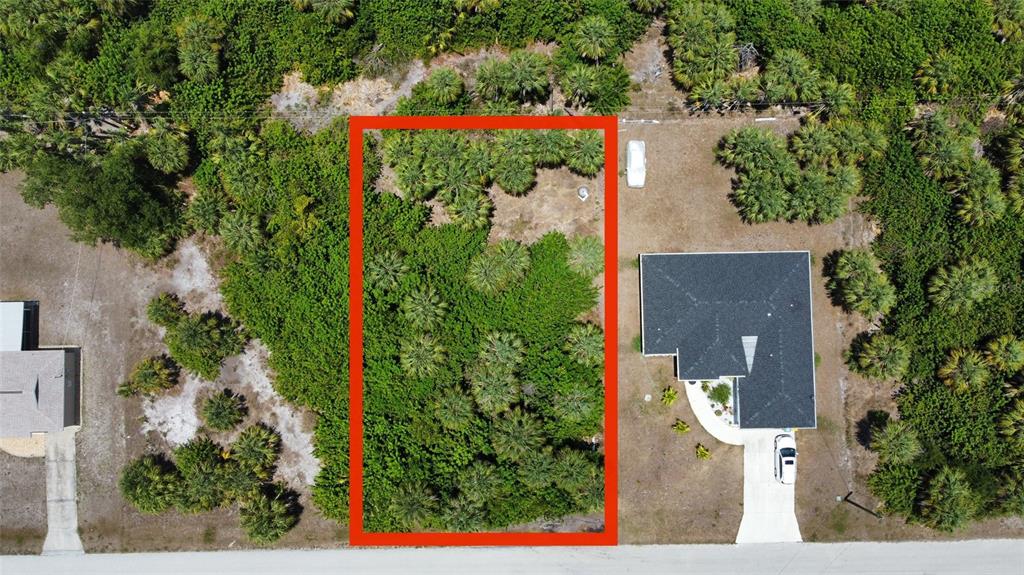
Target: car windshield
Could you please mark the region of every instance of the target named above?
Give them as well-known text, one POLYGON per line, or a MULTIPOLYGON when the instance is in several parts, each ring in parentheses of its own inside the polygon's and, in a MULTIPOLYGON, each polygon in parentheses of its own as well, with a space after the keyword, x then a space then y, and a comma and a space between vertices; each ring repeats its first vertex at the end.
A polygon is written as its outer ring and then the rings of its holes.
POLYGON ((787 458, 796 457, 796 450, 792 448, 784 448, 780 450, 780 456, 787 458))

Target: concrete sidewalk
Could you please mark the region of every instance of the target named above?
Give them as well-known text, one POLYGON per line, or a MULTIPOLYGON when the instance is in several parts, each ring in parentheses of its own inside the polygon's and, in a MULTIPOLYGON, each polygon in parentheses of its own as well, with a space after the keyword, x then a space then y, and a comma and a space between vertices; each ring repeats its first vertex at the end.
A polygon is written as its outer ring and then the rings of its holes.
POLYGON ((75 434, 78 427, 67 428, 60 432, 47 434, 46 441, 46 467, 47 517, 48 529, 42 551, 43 555, 81 555, 84 551, 78 532, 76 456, 75 434))

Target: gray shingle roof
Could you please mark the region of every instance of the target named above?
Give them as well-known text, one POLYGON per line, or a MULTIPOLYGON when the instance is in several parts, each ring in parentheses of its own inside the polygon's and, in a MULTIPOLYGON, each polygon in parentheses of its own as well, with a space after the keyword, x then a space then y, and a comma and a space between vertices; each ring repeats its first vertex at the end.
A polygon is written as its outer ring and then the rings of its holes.
POLYGON ((64 348, 26 351, 0 351, 0 437, 29 437, 34 433, 44 433, 60 431, 67 425, 77 425, 77 383, 65 378, 68 356, 64 348), (75 399, 72 405, 68 406, 69 395, 75 399))
POLYGON ((746 252, 742 253, 646 254, 640 255, 643 351, 645 355, 676 355, 679 380, 713 379, 723 376, 740 376, 737 388, 737 415, 742 428, 813 428, 816 424, 815 408, 814 355, 811 324, 810 257, 808 252, 746 252))

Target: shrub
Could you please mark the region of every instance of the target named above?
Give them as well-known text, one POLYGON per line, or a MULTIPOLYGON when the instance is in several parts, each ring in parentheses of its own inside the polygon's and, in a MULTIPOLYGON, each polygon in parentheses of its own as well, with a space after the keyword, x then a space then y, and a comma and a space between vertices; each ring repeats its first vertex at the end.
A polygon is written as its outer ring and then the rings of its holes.
POLYGON ((701 443, 698 443, 695 448, 695 456, 700 460, 710 460, 711 456, 711 453, 709 449, 701 443))
POLYGON ((289 531, 297 524, 299 512, 295 494, 289 492, 283 484, 274 483, 259 490, 255 490, 241 500, 239 506, 239 514, 241 526, 250 540, 258 544, 272 543, 289 531))
POLYGON ((1012 334, 1006 334, 991 340, 986 346, 985 356, 989 366, 998 372, 1011 373, 1024 369, 1024 342, 1012 334))
POLYGON ((979 352, 975 350, 956 349, 951 352, 946 361, 938 370, 938 376, 955 391, 961 392, 982 386, 989 381, 991 375, 988 368, 988 364, 984 356, 979 352))
POLYGON ((175 362, 169 357, 165 355, 151 357, 137 364, 128 380, 117 387, 117 394, 126 397, 141 393, 147 395, 171 388, 178 383, 180 370, 175 362))
POLYGON ((896 304, 896 292, 885 274, 880 271, 878 261, 869 250, 852 250, 841 252, 836 261, 829 288, 838 294, 844 308, 869 316, 886 313, 896 304))
POLYGON ((943 467, 930 482, 922 506, 922 514, 924 522, 931 527, 944 531, 952 531, 962 527, 976 515, 979 510, 978 499, 971 486, 964 471, 955 468, 943 467))
POLYGON ((730 384, 724 383, 720 383, 712 388, 708 396, 711 401, 720 405, 724 406, 728 404, 731 398, 732 392, 732 388, 730 384))
POLYGON ((729 10, 719 2, 674 2, 667 13, 667 42, 671 50, 673 77, 683 89, 689 89, 708 80, 724 79, 736 70, 739 62, 734 31, 735 22, 729 10))
POLYGON ((575 271, 588 278, 593 278, 599 275, 604 269, 604 247, 599 237, 595 236, 576 236, 570 242, 569 265, 575 271))
POLYGON ((150 321, 162 327, 169 328, 173 328, 187 315, 184 310, 184 303, 175 295, 167 292, 163 292, 149 302, 147 306, 147 316, 150 321))
POLYGON ((691 429, 689 425, 684 421, 680 419, 677 419, 672 426, 673 431, 680 435, 688 433, 691 429))
POLYGON ((906 371, 910 361, 910 353, 906 344, 895 336, 890 334, 875 334, 855 341, 848 356, 848 363, 853 370, 866 376, 878 379, 896 379, 902 376, 906 371))
POLYGON ((939 269, 928 283, 928 293, 933 304, 954 313, 968 310, 993 295, 997 286, 998 279, 994 271, 986 260, 976 258, 939 269))
POLYGON ((218 375, 222 361, 228 357, 240 353, 243 349, 246 338, 238 325, 229 318, 213 311, 202 314, 190 314, 186 316, 173 327, 168 329, 164 339, 173 358, 186 369, 208 380, 214 380, 218 375))
POLYGON ((678 393, 673 387, 667 387, 662 391, 661 400, 662 405, 669 406, 673 405, 678 398, 678 393))
POLYGON ((158 457, 147 455, 133 461, 124 468, 119 483, 120 490, 124 498, 142 513, 155 514, 164 512, 174 504, 182 487, 181 479, 172 464, 158 457))
POLYGON ((567 335, 566 350, 577 362, 587 366, 600 366, 604 359, 604 333, 599 326, 589 323, 574 325, 567 335))
POLYGON ((200 411, 206 425, 210 428, 217 431, 227 431, 232 429, 244 420, 247 410, 244 396, 237 395, 225 389, 212 395, 204 400, 200 411))
POLYGON ((883 428, 872 430, 871 449, 879 454, 881 464, 890 464, 898 465, 909 464, 924 452, 916 431, 906 420, 895 420, 889 419, 883 428))
POLYGON ((263 424, 255 424, 247 427, 240 433, 230 448, 228 457, 248 473, 261 480, 268 480, 273 477, 273 473, 280 449, 280 436, 277 432, 263 424))

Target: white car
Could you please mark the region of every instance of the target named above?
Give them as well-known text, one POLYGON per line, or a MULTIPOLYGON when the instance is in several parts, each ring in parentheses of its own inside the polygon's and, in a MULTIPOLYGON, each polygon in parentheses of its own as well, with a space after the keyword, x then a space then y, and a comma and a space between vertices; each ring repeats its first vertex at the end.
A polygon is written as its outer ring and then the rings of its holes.
POLYGON ((646 169, 645 142, 638 140, 630 140, 627 145, 627 186, 633 188, 642 188, 645 183, 646 169))
POLYGON ((795 483, 796 475, 796 460, 797 456, 796 443, 794 437, 789 434, 782 434, 775 437, 775 475, 777 480, 783 484, 790 485, 795 483))

